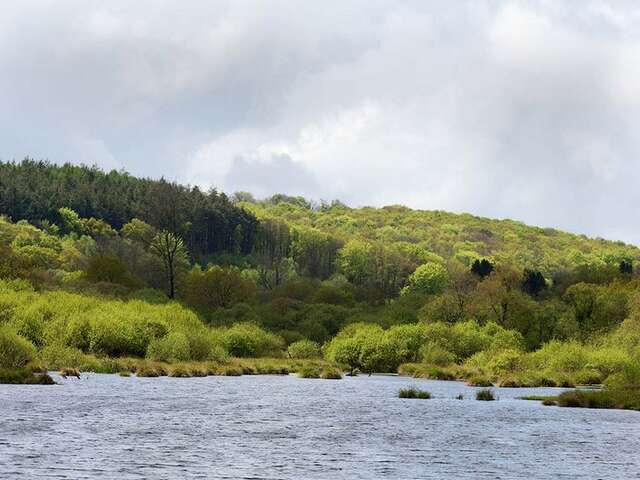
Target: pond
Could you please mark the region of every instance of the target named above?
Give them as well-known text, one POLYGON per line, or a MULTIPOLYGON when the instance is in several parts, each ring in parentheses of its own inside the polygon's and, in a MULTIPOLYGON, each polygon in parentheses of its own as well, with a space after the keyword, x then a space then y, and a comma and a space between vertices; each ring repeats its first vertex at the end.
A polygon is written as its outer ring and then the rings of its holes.
POLYGON ((640 412, 544 407, 538 402, 515 399, 526 394, 556 394, 562 389, 494 389, 499 399, 493 402, 475 401, 475 388, 458 383, 385 376, 360 377, 331 380, 300 379, 293 376, 256 376, 189 378, 143 378, 88 374, 79 379, 60 380, 58 387, 0 385, 0 470, 2 479, 49 478, 80 479, 172 479, 195 478, 230 479, 394 479, 435 478, 503 479, 586 478, 616 479, 640 477, 640 412), (434 395, 430 400, 397 399, 398 389, 410 386, 428 390, 434 395))

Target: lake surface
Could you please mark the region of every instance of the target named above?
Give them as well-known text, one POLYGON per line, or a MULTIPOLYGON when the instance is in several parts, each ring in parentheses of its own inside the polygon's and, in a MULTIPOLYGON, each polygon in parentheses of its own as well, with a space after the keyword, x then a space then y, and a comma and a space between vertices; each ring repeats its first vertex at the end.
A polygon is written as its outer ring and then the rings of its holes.
POLYGON ((195 478, 230 479, 405 479, 430 478, 509 479, 582 478, 607 479, 640 478, 640 412, 542 407, 541 403, 514 399, 525 394, 555 394, 561 389, 494 389, 500 400, 485 403, 474 399, 475 388, 459 383, 384 376, 347 378, 337 381, 271 376, 180 378, 142 378, 87 374, 81 379, 61 380, 62 386, 0 386, 0 479, 60 478, 69 479, 172 479, 195 478), (432 392, 433 400, 397 399, 398 388, 414 385, 432 392), (453 399, 462 392, 464 401, 453 399))

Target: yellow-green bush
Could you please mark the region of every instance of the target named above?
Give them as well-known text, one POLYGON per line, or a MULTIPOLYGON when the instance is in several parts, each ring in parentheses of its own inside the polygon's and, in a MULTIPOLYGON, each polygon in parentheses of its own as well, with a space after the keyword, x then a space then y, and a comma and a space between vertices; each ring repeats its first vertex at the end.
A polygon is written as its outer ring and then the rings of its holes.
POLYGON ((0 327, 0 368, 17 369, 24 367, 30 361, 35 357, 36 349, 32 343, 17 334, 12 330, 6 327, 0 327))

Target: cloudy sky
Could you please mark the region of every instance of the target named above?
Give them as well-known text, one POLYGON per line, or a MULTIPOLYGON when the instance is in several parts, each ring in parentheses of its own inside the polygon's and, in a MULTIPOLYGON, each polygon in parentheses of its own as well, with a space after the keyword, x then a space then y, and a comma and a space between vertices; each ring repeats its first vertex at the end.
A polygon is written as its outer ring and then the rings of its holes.
POLYGON ((55 162, 86 163, 226 190, 248 190, 260 197, 279 192, 330 200, 336 197, 354 206, 402 203, 417 208, 449 210, 522 221, 640 244, 640 3, 633 1, 398 1, 144 1, 16 1, 2 3, 0 15, 0 159, 45 158, 55 162))

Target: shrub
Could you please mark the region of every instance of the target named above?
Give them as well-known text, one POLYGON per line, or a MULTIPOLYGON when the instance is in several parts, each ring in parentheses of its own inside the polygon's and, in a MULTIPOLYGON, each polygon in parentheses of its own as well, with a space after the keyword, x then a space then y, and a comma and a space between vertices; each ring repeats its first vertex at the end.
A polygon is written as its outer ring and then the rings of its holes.
POLYGON ((191 360, 189 342, 186 335, 181 332, 177 331, 170 333, 164 337, 159 339, 155 339, 151 341, 147 349, 146 357, 152 360, 157 361, 172 362, 187 361, 191 360))
POLYGON ((251 357, 280 356, 284 347, 284 343, 282 339, 276 335, 266 331, 254 324, 248 323, 240 323, 222 331, 222 341, 224 346, 231 356, 238 357, 251 357))
POLYGON ((319 345, 315 342, 308 340, 302 340, 292 343, 288 348, 288 353, 291 358, 300 359, 320 358, 322 355, 319 345))
POLYGON ((60 369, 65 367, 74 368, 79 368, 84 362, 85 355, 78 349, 61 345, 50 345, 43 348, 39 353, 38 357, 45 366, 50 370, 60 369))
POLYGON ((420 357, 423 363, 438 366, 447 366, 455 363, 455 355, 438 344, 433 343, 429 343, 420 348, 420 357))
POLYGON ((36 350, 33 344, 7 327, 0 327, 0 368, 18 369, 23 367, 36 356, 36 350))
POLYGON ((604 380, 604 375, 598 371, 594 370, 585 369, 577 372, 573 375, 574 380, 576 384, 581 385, 597 385, 601 384, 604 380))
POLYGON ((398 395, 399 398, 410 399, 431 399, 431 393, 427 391, 418 389, 413 387, 408 388, 400 389, 398 395))

